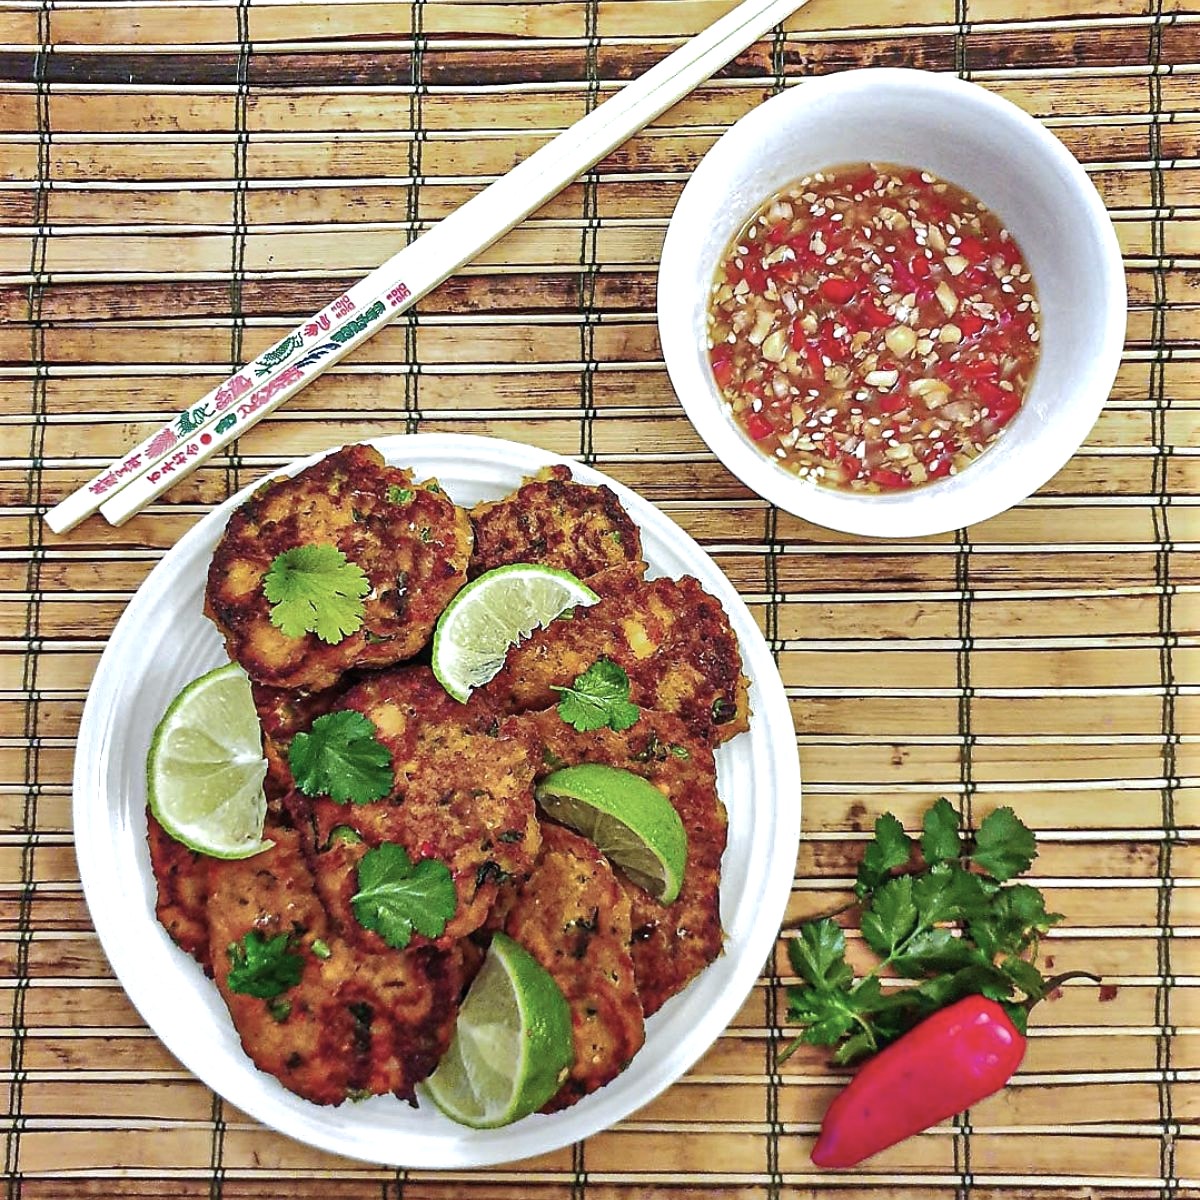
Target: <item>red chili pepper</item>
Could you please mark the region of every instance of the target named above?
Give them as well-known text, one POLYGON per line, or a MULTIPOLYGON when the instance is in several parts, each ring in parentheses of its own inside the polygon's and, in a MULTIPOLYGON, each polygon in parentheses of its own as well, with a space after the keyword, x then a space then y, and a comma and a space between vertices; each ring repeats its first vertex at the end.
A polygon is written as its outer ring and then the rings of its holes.
POLYGON ((951 458, 943 456, 934 459, 929 462, 927 466, 927 476, 928 480, 940 478, 948 474, 952 465, 951 458))
POLYGON ((828 1108, 811 1158, 820 1167, 848 1167, 971 1106, 1002 1088, 1020 1065, 1027 1043, 998 1002, 973 994, 933 1014, 865 1064, 828 1108))
POLYGON ((905 393, 901 391, 895 391, 881 395, 878 403, 879 411, 885 414, 893 414, 900 411, 908 405, 909 401, 905 393))
POLYGON ((931 272, 931 267, 928 259, 921 255, 916 255, 912 260, 910 264, 910 270, 913 276, 919 279, 924 279, 928 278, 931 272))
POLYGON ((868 478, 882 487, 896 489, 909 487, 911 482, 906 475, 887 468, 878 467, 871 469, 868 473, 868 478))
POLYGON ((728 385, 733 373, 733 364, 731 359, 727 357, 718 358, 714 356, 711 362, 713 374, 719 386, 723 388, 728 385))
POLYGON ((833 362, 845 362, 849 354, 849 348, 834 335, 834 323, 827 318, 820 323, 818 334, 818 343, 821 354, 828 357, 833 362))
MULTIPOLYGON (((871 1059, 858 1072, 827 1109, 811 1159, 818 1167, 849 1167, 973 1105, 1001 1089, 1018 1068, 1025 1054, 1026 1039, 999 1003, 974 994, 934 1013, 871 1059)), ((1046 994, 1069 978, 1084 976, 1098 983, 1099 979, 1086 972, 1071 972, 1047 983, 1046 994)))
POLYGON ((772 436, 775 432, 773 427, 767 419, 758 413, 750 413, 746 419, 746 428, 752 438, 757 441, 762 441, 772 436))
POLYGON ((819 287, 819 291, 823 297, 831 302, 839 305, 847 303, 856 295, 856 285, 850 280, 837 276, 831 276, 822 281, 819 287))
POLYGON ((985 244, 978 239, 970 235, 961 235, 957 252, 971 263, 979 263, 990 257, 991 251, 985 244))
POLYGON ((956 322, 964 337, 970 337, 980 332, 985 326, 984 320, 976 314, 965 312, 959 312, 956 322))
POLYGON ((893 324, 893 318, 872 299, 869 299, 860 305, 859 312, 863 319, 874 328, 885 328, 893 324))

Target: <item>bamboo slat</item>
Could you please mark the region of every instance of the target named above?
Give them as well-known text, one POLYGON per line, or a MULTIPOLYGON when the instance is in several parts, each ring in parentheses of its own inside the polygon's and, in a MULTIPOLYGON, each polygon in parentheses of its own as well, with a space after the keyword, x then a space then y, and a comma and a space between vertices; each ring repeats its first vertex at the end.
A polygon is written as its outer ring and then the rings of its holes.
POLYGON ((82 702, 110 629, 154 564, 211 506, 266 469, 332 443, 406 430, 479 432, 514 438, 592 461, 659 504, 714 554, 777 647, 805 773, 804 834, 784 930, 845 900, 874 817, 891 810, 911 829, 939 794, 975 820, 1006 803, 1040 834, 1034 877, 1064 920, 1043 947, 1056 969, 1098 968, 1117 985, 1115 996, 1072 985, 1038 1014, 1025 1067, 1004 1095, 834 1181, 842 1200, 961 1200, 1200 1197, 1200 174, 1200 10, 1185 0, 815 0, 356 354, 121 530, 94 521, 57 538, 37 515, 316 307, 730 6, 730 0, 301 0, 0 0, 0 1087, 8 1196, 28 1200, 100 1197, 343 1200, 658 1200, 812 1200, 831 1183, 807 1159, 819 1118, 843 1075, 809 1047, 774 1071, 792 978, 783 943, 734 1021, 687 1077, 617 1129, 529 1162, 477 1173, 395 1172, 324 1155, 264 1130, 188 1075, 155 1040, 116 982, 90 925, 71 844, 70 777, 82 702), (691 169, 724 128, 793 80, 862 65, 915 66, 970 76, 1042 119, 1081 160, 1114 215, 1132 302, 1126 351, 1109 403, 1078 455, 1028 503, 963 533, 887 545, 824 531, 772 509, 719 467, 683 416, 663 368, 654 320, 655 268, 668 218, 691 169))

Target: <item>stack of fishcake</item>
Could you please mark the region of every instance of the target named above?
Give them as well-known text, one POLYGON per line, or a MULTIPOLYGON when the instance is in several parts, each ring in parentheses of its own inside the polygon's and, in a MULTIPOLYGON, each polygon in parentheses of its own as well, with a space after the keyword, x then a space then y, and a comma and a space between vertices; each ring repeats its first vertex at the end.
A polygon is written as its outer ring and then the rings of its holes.
POLYGON ((713 748, 748 726, 747 682, 725 612, 692 578, 645 580, 639 532, 611 489, 576 484, 565 467, 550 468, 506 498, 463 512, 431 481, 418 482, 367 446, 350 446, 294 476, 268 483, 234 513, 212 559, 205 608, 253 683, 268 765, 268 852, 234 862, 198 857, 148 821, 160 919, 173 938, 216 978, 249 1057, 290 1089, 319 1104, 386 1092, 409 1099, 450 1044, 459 1002, 480 962, 491 932, 501 928, 529 951, 558 981, 572 1012, 576 1064, 545 1110, 564 1108, 619 1075, 644 1041, 643 1021, 721 953, 719 886, 727 819, 717 791, 713 748), (557 567, 587 581, 601 599, 512 648, 500 673, 462 705, 448 695, 420 659, 440 614, 467 579, 518 561, 557 567), (680 894, 670 906, 658 903, 580 836, 537 816, 533 788, 555 769, 586 762, 619 767, 645 778, 666 795, 684 822, 689 848, 680 894), (335 548, 364 575, 361 624, 334 640, 278 627, 263 583, 280 554, 313 545, 335 548), (401 847, 413 865, 432 859, 448 868, 453 911, 439 934, 415 931, 400 950, 361 920, 355 904, 363 858, 389 845, 401 847), (288 754, 293 740, 339 712, 364 720, 391 763, 379 795, 352 803, 297 788, 288 754), (625 670, 639 715, 630 728, 578 731, 558 714, 558 692, 603 657, 625 670), (282 934, 297 963, 280 1000, 268 1000, 230 986, 248 937, 264 944, 282 934))

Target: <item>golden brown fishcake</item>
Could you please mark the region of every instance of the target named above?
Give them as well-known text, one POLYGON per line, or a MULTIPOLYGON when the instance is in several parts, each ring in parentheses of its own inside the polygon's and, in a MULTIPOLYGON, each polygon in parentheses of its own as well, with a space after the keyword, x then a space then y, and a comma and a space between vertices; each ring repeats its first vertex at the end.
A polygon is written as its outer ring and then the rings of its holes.
POLYGON ((263 752, 269 766, 263 787, 270 804, 282 799, 294 786, 288 756, 291 741, 297 733, 307 732, 317 718, 331 711, 339 697, 336 688, 314 693, 270 687, 252 682, 252 693, 262 732, 263 752))
POLYGON ((691 737, 685 724, 673 716, 644 710, 636 724, 624 731, 577 732, 552 710, 508 719, 501 729, 531 738, 539 780, 561 767, 593 762, 619 768, 645 778, 666 795, 681 818, 688 838, 687 862, 679 895, 671 905, 663 906, 616 868, 617 879, 629 896, 632 912, 632 953, 637 987, 647 1017, 682 989, 722 952, 723 936, 720 920, 720 873, 727 837, 727 815, 716 788, 716 769, 711 749, 691 737))
POLYGON ((418 949, 366 955, 331 933, 295 832, 272 828, 273 849, 250 859, 230 862, 210 860, 208 912, 215 977, 247 1054, 260 1069, 275 1076, 290 1090, 317 1104, 339 1104, 350 1095, 391 1093, 415 1103, 414 1085, 429 1075, 452 1039, 462 978, 459 950, 418 949), (270 1001, 229 990, 230 948, 253 929, 266 941, 283 931, 292 934, 291 950, 303 958, 300 982, 270 1001), (314 940, 325 943, 319 948, 326 958, 313 952, 314 940))
MULTIPOLYGON (((427 667, 413 667, 378 673, 349 689, 335 706, 360 711, 375 725, 377 739, 392 752, 396 791, 377 803, 341 805, 327 798, 309 798, 294 792, 284 803, 301 835, 325 905, 345 938, 366 950, 384 948, 384 941, 357 923, 349 900, 357 890, 357 864, 367 849, 388 841, 402 845, 414 862, 435 857, 450 868, 458 897, 458 909, 436 944, 444 945, 482 926, 503 881, 528 876, 541 844, 533 797, 533 768, 526 740, 500 735, 494 713, 480 700, 461 705, 446 694, 427 667)), ((426 940, 415 935, 414 946, 426 940)))
POLYGON ((592 843, 562 827, 547 823, 543 826, 543 845, 534 872, 514 897, 505 922, 505 932, 520 944, 552 975, 570 1006, 576 1058, 565 1083, 541 1111, 552 1112, 565 1108, 611 1081, 625 1069, 644 1041, 644 1023, 629 951, 630 903, 609 865, 592 843))
POLYGON ((544 564, 565 570, 583 579, 607 568, 641 558, 640 532, 610 487, 574 483, 569 467, 559 465, 545 468, 510 495, 498 501, 480 503, 470 511, 476 539, 468 573, 472 578, 497 567, 520 562, 544 564))
POLYGON ((272 480, 235 511, 213 555, 208 576, 206 611, 224 635, 230 656, 256 681, 278 687, 317 691, 331 687, 350 666, 385 666, 411 657, 426 643, 441 612, 463 583, 473 541, 469 519, 430 481, 417 485, 409 471, 388 467, 374 448, 358 444, 338 450, 292 478, 272 480), (262 582, 277 554, 304 545, 332 545, 363 570, 370 583, 361 629, 333 645, 322 641, 313 633, 291 638, 273 624, 262 582))
POLYGON ((602 599, 592 607, 576 609, 572 620, 557 620, 510 650, 503 668, 481 691, 500 711, 512 713, 544 709, 559 702, 552 686, 568 686, 602 656, 616 662, 629 674, 631 700, 641 707, 676 714, 686 723, 693 736, 710 744, 722 742, 749 728, 748 687, 737 642, 721 604, 693 578, 643 580, 632 570, 610 572, 599 588, 602 599))
POLYGON ((157 883, 156 915, 175 943, 192 956, 211 974, 206 906, 207 900, 207 860, 169 836, 147 807, 148 844, 152 869, 157 883))

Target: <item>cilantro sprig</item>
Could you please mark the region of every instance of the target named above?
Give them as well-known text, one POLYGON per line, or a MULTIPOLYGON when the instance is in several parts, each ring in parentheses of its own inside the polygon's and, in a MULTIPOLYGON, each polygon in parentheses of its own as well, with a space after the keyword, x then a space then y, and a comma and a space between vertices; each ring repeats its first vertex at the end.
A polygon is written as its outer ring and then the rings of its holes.
POLYGON ((640 711, 637 705, 629 701, 630 681, 627 673, 620 665, 606 658, 600 658, 574 680, 570 687, 552 687, 561 697, 557 710, 562 719, 580 732, 592 731, 607 727, 617 731, 628 729, 639 719, 640 711))
POLYGON ((788 945, 789 959, 801 983, 789 989, 789 1020, 804 1029, 780 1056, 785 1060, 801 1042, 835 1048, 834 1060, 845 1064, 885 1046, 936 1010, 969 994, 981 994, 1002 1003, 1017 1026, 1023 1030, 1028 1003, 1041 999, 1053 986, 1033 964, 1040 939, 1063 915, 1046 911, 1043 893, 1031 886, 1009 882, 1029 868, 1037 854, 1034 836, 1009 807, 988 814, 973 837, 961 833, 958 812, 942 798, 924 814, 921 838, 915 843, 891 813, 880 817, 859 867, 855 887, 863 939, 880 961, 859 980, 847 962, 844 932, 829 915, 805 923, 788 945), (884 989, 880 974, 887 968, 913 984, 884 989), (1024 1004, 1015 1002, 1017 992, 1027 998, 1024 1004))
POLYGON ((303 972, 304 958, 291 948, 291 934, 284 932, 265 940, 256 929, 247 932, 239 942, 230 943, 226 950, 230 965, 227 982, 230 991, 266 1000, 273 999, 299 983, 303 972))
POLYGON ((297 638, 311 632, 327 644, 337 644, 361 627, 365 611, 363 600, 372 587, 364 571, 333 545, 314 544, 294 547, 277 554, 263 579, 263 589, 270 606, 269 620, 288 637, 297 638))
POLYGON ((337 803, 365 804, 381 799, 391 791, 394 783, 391 751, 376 739, 376 726, 359 711, 347 709, 325 714, 314 721, 310 733, 296 733, 289 748, 289 766, 297 788, 308 796, 327 795, 337 803))
POLYGON ((414 931, 430 938, 439 937, 457 908, 457 894, 449 867, 438 859, 428 858, 414 864, 402 845, 386 842, 364 854, 358 865, 358 891, 350 899, 355 917, 362 926, 377 933, 392 948, 403 949, 408 945, 414 931))

